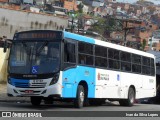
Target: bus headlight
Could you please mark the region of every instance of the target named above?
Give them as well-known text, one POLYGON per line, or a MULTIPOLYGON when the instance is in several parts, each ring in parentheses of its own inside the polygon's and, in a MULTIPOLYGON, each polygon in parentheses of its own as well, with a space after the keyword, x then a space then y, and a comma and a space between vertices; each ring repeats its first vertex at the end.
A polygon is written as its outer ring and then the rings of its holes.
POLYGON ((57 82, 59 78, 59 73, 57 73, 57 75, 56 73, 50 83, 50 85, 52 85, 56 83, 57 83, 57 82))
POLYGON ((12 85, 11 79, 12 78, 8 77, 8 84, 12 85))

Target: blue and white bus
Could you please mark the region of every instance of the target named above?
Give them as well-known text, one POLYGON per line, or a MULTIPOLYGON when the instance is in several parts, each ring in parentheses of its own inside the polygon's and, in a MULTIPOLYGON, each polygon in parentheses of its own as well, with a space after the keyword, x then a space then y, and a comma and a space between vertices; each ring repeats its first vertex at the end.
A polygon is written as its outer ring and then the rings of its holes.
POLYGON ((27 31, 15 33, 10 50, 9 60, 8 65, 8 82, 7 86, 8 96, 25 97, 30 97, 32 105, 40 105, 42 100, 46 103, 51 103, 55 100, 69 101, 73 101, 75 107, 80 108, 89 103, 91 105, 99 105, 105 102, 106 99, 119 101, 120 105, 126 106, 130 106, 134 105, 134 100, 139 98, 152 97, 156 95, 156 88, 155 65, 155 59, 154 55, 141 51, 126 47, 95 39, 64 31, 42 30, 37 30, 33 31, 27 31))

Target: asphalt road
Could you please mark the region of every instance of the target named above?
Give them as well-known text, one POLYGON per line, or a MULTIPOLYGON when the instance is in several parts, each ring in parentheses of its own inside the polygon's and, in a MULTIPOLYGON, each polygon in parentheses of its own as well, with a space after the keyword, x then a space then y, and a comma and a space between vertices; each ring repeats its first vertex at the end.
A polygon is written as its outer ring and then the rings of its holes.
MULTIPOLYGON (((57 103, 53 105, 45 105, 43 104, 39 107, 33 107, 30 103, 4 102, 0 102, 0 111, 15 111, 22 112, 27 111, 29 112, 34 111, 38 112, 36 111, 43 112, 41 111, 50 112, 62 111, 62 112, 66 111, 70 114, 74 114, 75 113, 69 111, 82 111, 88 113, 90 112, 88 111, 96 111, 94 112, 95 114, 97 110, 98 112, 109 111, 113 111, 115 112, 112 113, 116 115, 115 111, 125 111, 131 112, 132 111, 136 112, 142 111, 140 112, 149 111, 159 111, 160 113, 160 105, 152 104, 136 104, 132 107, 127 107, 119 106, 119 104, 115 102, 113 103, 107 103, 101 106, 92 106, 84 107, 81 109, 74 108, 72 104, 67 104, 65 103, 61 104, 57 103)), ((83 117, 85 116, 79 117, 48 117, 44 119, 47 120, 152 120, 159 120, 160 115, 159 113, 159 117, 151 118, 152 117, 83 117)), ((42 120, 45 118, 24 118, 22 119, 24 120, 42 120)), ((13 119, 17 120, 22 118, 0 118, 0 120, 13 120, 13 119)))
POLYGON ((65 111, 160 111, 160 105, 156 104, 135 104, 134 106, 130 107, 120 106, 118 102, 107 102, 107 103, 100 106, 92 106, 84 107, 80 109, 74 108, 74 106, 70 103, 56 103, 52 105, 46 105, 42 103, 42 105, 38 107, 34 107, 30 104, 32 103, 28 103, 12 102, 0 102, 0 111, 8 111, 6 110, 15 111, 62 111, 60 110, 65 111))

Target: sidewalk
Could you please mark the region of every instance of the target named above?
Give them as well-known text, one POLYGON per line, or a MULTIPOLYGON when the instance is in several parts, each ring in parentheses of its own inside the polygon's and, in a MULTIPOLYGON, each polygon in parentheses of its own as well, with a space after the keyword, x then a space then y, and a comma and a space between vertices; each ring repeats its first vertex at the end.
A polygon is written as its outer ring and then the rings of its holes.
POLYGON ((0 102, 30 102, 30 98, 28 97, 8 97, 7 94, 7 85, 5 84, 0 84, 0 102))

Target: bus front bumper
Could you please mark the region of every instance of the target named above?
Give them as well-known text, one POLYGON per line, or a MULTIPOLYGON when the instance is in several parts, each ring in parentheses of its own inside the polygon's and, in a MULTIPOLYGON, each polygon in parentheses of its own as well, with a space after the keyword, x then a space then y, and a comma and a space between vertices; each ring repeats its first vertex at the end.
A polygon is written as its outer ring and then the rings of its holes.
POLYGON ((61 97, 62 86, 59 84, 57 84, 45 87, 46 88, 16 88, 15 86, 8 84, 7 85, 7 92, 8 96, 19 97, 24 97, 37 96, 48 97, 53 96, 57 96, 61 97))

